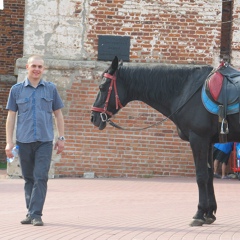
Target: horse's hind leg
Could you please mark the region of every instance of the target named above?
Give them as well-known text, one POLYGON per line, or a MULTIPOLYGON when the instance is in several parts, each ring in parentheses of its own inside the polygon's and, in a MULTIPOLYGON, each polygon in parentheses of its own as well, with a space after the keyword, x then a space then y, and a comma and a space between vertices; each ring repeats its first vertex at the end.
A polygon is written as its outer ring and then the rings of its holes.
POLYGON ((198 186, 199 194, 199 198, 198 209, 196 213, 193 218, 192 223, 191 221, 190 226, 201 226, 206 222, 205 217, 206 216, 210 213, 209 210, 209 200, 208 195, 211 188, 208 187, 212 184, 209 184, 208 167, 208 157, 210 142, 208 138, 203 138, 199 136, 192 132, 190 136, 190 143, 192 150, 195 164, 196 172, 196 178, 198 186))

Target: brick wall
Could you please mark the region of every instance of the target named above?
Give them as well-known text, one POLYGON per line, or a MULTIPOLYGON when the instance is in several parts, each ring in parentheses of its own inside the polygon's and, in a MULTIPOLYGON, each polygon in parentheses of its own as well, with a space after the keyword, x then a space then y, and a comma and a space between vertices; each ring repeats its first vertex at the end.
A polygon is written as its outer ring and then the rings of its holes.
MULTIPOLYGON (((54 59, 64 62, 62 66, 51 64, 48 70, 48 79, 56 83, 64 100, 65 106, 63 110, 66 124, 66 148, 61 157, 55 160, 55 176, 81 176, 84 172, 93 171, 99 177, 103 176, 108 177, 146 177, 162 175, 166 176, 173 175, 190 176, 194 175, 194 166, 189 144, 179 139, 174 125, 168 120, 162 125, 139 132, 116 130, 109 126, 103 132, 96 129, 90 122, 90 110, 98 90, 98 85, 102 71, 106 68, 106 64, 101 66, 97 61, 98 35, 126 35, 131 37, 130 52, 130 61, 138 63, 180 63, 213 64, 219 55, 219 50, 221 30, 221 2, 217 1, 208 2, 204 1, 166 0, 159 1, 155 0, 135 1, 117 0, 75 1, 63 0, 58 2, 37 0, 42 6, 34 5, 31 0, 26 0, 25 43, 24 56, 34 53, 42 54, 50 61, 54 59), (42 17, 47 12, 50 18, 42 17)), ((114 120, 125 127, 143 127, 156 122, 163 118, 161 114, 141 102, 133 102, 128 105, 115 116, 114 120)))
POLYGON ((22 57, 23 51, 23 32, 24 16, 24 12, 25 0, 4 0, 4 9, 0 11, 0 54, 1 58, 0 59, 0 74, 7 75, 14 75, 14 68, 16 59, 22 57))
POLYGON ((221 13, 221 3, 199 1, 201 2, 180 0, 174 1, 169 0, 153 1, 135 1, 115 0, 105 1, 99 0, 92 3, 90 7, 89 22, 91 26, 87 36, 86 45, 93 45, 95 58, 97 51, 98 35, 124 35, 131 36, 131 50, 130 57, 131 61, 140 62, 151 62, 184 63, 213 64, 213 49, 218 48, 220 43, 221 13))
MULTIPOLYGON (((98 88, 98 83, 102 69, 95 72, 97 70, 81 69, 71 87, 66 93, 66 100, 68 104, 68 112, 65 116, 66 124, 66 149, 63 154, 61 161, 55 164, 55 176, 81 176, 84 172, 92 171, 99 177, 103 176, 116 177, 141 177, 177 175, 194 176, 194 165, 189 143, 180 140, 171 121, 166 121, 163 125, 139 132, 117 130, 109 126, 103 131, 99 131, 90 124, 90 108, 94 101, 98 88)), ((126 35, 131 37, 130 54, 130 62, 153 63, 151 62, 180 63, 213 64, 215 51, 219 52, 221 25, 221 3, 212 2, 180 1, 170 1, 166 0, 158 1, 105 1, 99 0, 91 3, 88 7, 89 14, 87 15, 86 6, 82 5, 80 1, 76 3, 75 8, 76 17, 84 13, 88 24, 84 45, 86 59, 97 60, 98 35, 126 35)), ((134 102, 129 104, 114 117, 115 121, 125 127, 145 127, 164 118, 162 115, 141 102, 134 102)))
MULTIPOLYGON (((60 162, 56 163, 55 176, 80 176, 85 172, 95 172, 97 177, 144 177, 177 175, 180 176, 194 176, 194 167, 191 150, 188 143, 180 140, 176 132, 175 126, 168 120, 164 124, 142 131, 127 131, 117 130, 109 125, 104 131, 97 130, 90 122, 90 107, 93 103, 96 92, 96 83, 86 80, 82 80, 81 83, 75 83, 67 93, 67 101, 69 105, 69 112, 67 117, 65 114, 66 128, 66 148, 63 154, 60 162)), ((118 113, 114 118, 114 122, 126 128, 140 128, 148 126, 157 122, 164 118, 161 114, 141 102, 136 101, 129 104, 118 113)))
POLYGON ((23 32, 24 16, 24 12, 25 0, 4 0, 4 9, 0 11, 0 124, 0 161, 2 162, 6 160, 5 151, 5 147, 6 143, 5 139, 5 125, 7 112, 5 109, 8 93, 11 87, 17 80, 14 75, 14 71, 15 63, 16 59, 22 57, 23 51, 23 32))

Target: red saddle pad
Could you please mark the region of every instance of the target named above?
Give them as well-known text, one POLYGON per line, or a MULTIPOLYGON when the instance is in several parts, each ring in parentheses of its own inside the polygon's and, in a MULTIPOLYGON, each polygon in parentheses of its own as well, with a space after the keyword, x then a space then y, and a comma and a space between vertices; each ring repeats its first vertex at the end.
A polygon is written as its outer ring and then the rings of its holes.
POLYGON ((223 82, 223 75, 221 73, 217 72, 215 72, 211 77, 208 82, 208 87, 211 94, 214 100, 217 101, 218 98, 222 88, 223 82))

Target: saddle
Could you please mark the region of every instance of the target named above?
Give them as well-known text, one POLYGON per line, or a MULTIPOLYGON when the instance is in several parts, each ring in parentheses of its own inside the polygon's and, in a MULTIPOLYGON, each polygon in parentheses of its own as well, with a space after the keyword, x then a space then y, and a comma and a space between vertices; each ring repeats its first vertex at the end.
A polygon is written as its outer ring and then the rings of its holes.
MULTIPOLYGON (((229 133, 228 124, 226 117, 231 114, 238 113, 240 112, 240 71, 232 67, 226 63, 222 63, 217 70, 210 74, 206 80, 204 85, 205 99, 209 98, 209 101, 205 101, 205 106, 211 102, 212 106, 215 106, 215 110, 213 111, 214 108, 210 109, 212 113, 218 114, 219 118, 220 137, 219 135, 220 142, 227 142, 227 134, 229 133)), ((240 114, 239 116, 239 123, 240 121, 240 114)), ((204 99, 203 96, 202 94, 202 99, 204 99)))

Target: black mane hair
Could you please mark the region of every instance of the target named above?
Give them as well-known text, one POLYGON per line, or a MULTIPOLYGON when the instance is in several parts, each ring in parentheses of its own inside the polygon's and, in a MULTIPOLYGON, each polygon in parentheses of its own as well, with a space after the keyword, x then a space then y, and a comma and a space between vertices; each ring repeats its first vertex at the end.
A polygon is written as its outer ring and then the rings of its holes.
MULTIPOLYGON (((128 83, 129 89, 133 89, 135 90, 130 92, 135 94, 142 93, 142 89, 146 89, 145 93, 148 95, 144 96, 148 99, 154 98, 162 101, 171 98, 172 95, 176 96, 180 94, 189 78, 197 69, 201 69, 203 67, 208 67, 210 66, 187 65, 168 65, 146 66, 123 66, 118 69, 118 77, 120 77, 122 81, 127 81, 128 83)), ((135 98, 138 96, 133 96, 131 97, 135 98)), ((190 79, 193 81, 195 79, 190 79)))

